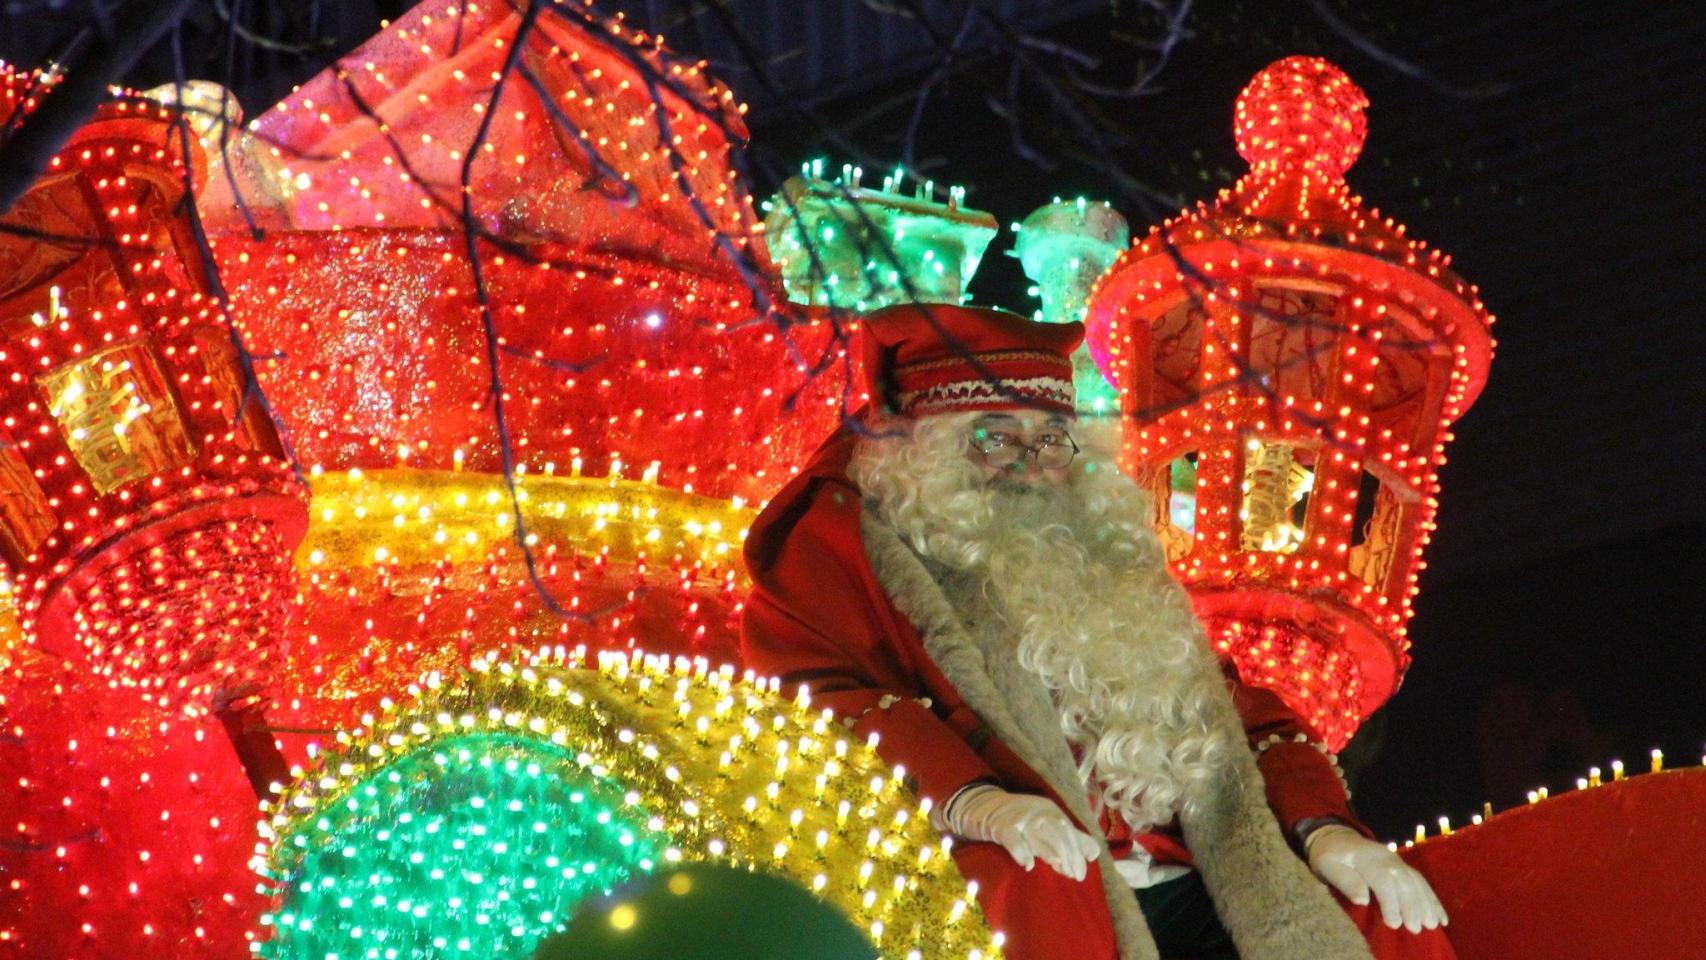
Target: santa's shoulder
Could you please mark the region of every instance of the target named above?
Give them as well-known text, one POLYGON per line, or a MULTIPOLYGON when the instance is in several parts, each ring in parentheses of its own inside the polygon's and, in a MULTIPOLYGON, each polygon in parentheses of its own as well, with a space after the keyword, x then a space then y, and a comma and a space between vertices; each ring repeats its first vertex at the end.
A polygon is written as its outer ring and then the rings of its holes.
POLYGON ((864 562, 860 537, 861 499, 857 489, 848 480, 831 476, 802 476, 789 485, 765 507, 750 529, 744 549, 749 574, 757 581, 780 563, 829 562, 864 562))

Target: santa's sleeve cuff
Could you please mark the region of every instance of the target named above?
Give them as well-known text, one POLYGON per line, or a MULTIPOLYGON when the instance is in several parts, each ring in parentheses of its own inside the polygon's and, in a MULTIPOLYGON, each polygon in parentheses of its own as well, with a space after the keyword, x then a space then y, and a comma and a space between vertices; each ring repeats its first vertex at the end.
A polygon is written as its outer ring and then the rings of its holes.
POLYGON ((852 731, 861 738, 877 735, 876 751, 890 766, 904 766, 907 777, 921 796, 930 799, 933 805, 942 805, 957 791, 975 781, 1000 782, 996 773, 972 747, 920 701, 909 697, 884 697, 853 720, 852 731))
POLYGON ((1270 737, 1257 744, 1257 765, 1261 772, 1269 804, 1281 826, 1290 834, 1305 821, 1323 819, 1338 820, 1372 840, 1372 832, 1357 820, 1349 807, 1349 795, 1335 757, 1322 746, 1303 736, 1288 738, 1270 737))

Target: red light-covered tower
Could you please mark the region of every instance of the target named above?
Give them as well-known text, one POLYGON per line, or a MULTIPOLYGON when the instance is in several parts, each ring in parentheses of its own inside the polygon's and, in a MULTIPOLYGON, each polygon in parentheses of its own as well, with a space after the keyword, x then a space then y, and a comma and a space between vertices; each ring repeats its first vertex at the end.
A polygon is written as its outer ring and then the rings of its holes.
POLYGON ((1452 423, 1471 405, 1484 383, 1493 348, 1489 316, 1473 288, 1448 270, 1449 258, 1406 236, 1405 227, 1365 206, 1343 180, 1365 140, 1367 97, 1343 72, 1320 58, 1291 57, 1263 69, 1237 98, 1235 128, 1238 149, 1252 170, 1214 200, 1166 222, 1125 253, 1101 279, 1088 311, 1092 355, 1121 393, 1127 468, 1148 484, 1173 567, 1191 591, 1214 642, 1247 680, 1279 691, 1337 749, 1395 691, 1410 659, 1406 631, 1437 504, 1437 474, 1452 423))
MULTIPOLYGON (((41 648, 58 655, 83 657, 112 683, 148 689, 164 703, 191 705, 215 686, 253 676, 283 624, 296 590, 291 554, 306 529, 306 493, 292 476, 272 424, 249 394, 229 325, 210 290, 183 205, 190 180, 204 175, 203 161, 192 135, 185 153, 175 113, 150 101, 129 98, 103 106, 96 119, 78 130, 31 189, 5 215, 0 247, 0 558, 16 580, 21 627, 41 648)), ((28 111, 34 97, 27 77, 9 72, 0 99, 8 111, 28 111)))

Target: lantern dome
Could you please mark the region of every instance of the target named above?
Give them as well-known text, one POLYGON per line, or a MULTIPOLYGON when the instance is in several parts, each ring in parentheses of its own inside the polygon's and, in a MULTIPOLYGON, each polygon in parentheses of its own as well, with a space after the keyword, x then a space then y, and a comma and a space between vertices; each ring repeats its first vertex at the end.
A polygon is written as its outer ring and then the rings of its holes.
POLYGON ((1290 56, 1260 71, 1237 99, 1233 134, 1251 170, 1218 197, 1163 223, 1121 256, 1099 281, 1086 314, 1091 355, 1121 396, 1128 468, 1150 485, 1168 552, 1219 647, 1250 681, 1276 688, 1333 743, 1341 744, 1396 688, 1410 659, 1405 629, 1432 524, 1447 428, 1472 404, 1484 384, 1493 349, 1489 316, 1474 288, 1449 270, 1449 257, 1407 236, 1404 226, 1366 206, 1343 180, 1365 141, 1367 96, 1341 70, 1321 58, 1290 56))

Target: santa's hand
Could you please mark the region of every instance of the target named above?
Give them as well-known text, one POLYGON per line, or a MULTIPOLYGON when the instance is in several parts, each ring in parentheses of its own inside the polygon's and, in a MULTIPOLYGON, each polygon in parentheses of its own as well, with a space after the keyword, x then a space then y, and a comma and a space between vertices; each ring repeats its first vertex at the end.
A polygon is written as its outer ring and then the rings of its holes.
POLYGON ((1053 801, 1041 796, 1011 793, 991 785, 983 784, 966 789, 951 799, 943 816, 951 832, 968 839, 1000 843, 1025 870, 1033 870, 1036 859, 1041 859, 1058 873, 1074 880, 1082 880, 1087 874, 1087 865, 1097 857, 1100 847, 1096 840, 1078 829, 1053 801))
POLYGON ((1402 926, 1412 933, 1449 923, 1444 909, 1425 878, 1384 845, 1366 838, 1353 829, 1342 824, 1330 824, 1311 831, 1305 840, 1306 858, 1315 874, 1356 905, 1368 905, 1371 890, 1377 900, 1386 926, 1395 929, 1402 926))

